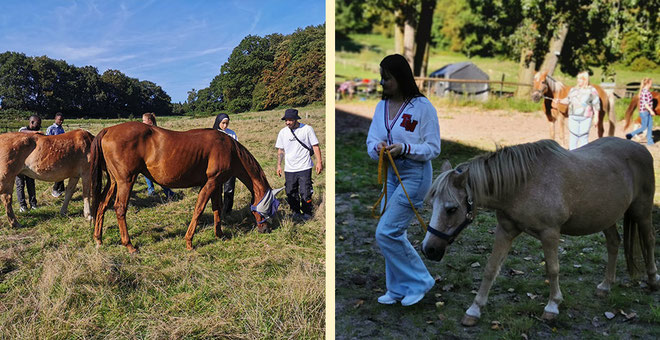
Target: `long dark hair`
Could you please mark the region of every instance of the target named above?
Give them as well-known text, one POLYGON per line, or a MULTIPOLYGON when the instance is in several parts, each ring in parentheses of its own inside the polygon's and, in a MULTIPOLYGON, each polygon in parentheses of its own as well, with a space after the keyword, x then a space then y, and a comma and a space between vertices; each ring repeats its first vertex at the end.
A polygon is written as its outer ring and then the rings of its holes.
MULTIPOLYGON (((402 93, 404 98, 412 98, 424 96, 420 91, 416 83, 410 66, 405 57, 399 54, 387 55, 381 62, 380 66, 383 70, 389 72, 397 82, 399 88, 402 93)), ((383 93, 382 99, 388 99, 388 97, 383 93)))

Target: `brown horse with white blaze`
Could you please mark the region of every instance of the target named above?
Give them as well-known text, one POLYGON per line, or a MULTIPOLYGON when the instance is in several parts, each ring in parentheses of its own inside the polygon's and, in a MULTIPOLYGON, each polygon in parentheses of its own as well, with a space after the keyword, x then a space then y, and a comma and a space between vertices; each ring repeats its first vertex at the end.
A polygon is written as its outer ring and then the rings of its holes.
POLYGON ((57 182, 69 179, 63 204, 60 210, 60 215, 66 215, 69 203, 79 179, 82 178, 84 207, 82 212, 86 218, 91 219, 90 208, 91 193, 89 172, 91 144, 94 136, 87 131, 78 129, 60 135, 46 136, 39 134, 31 134, 20 132, 5 133, 0 135, 0 198, 3 202, 8 220, 13 227, 20 227, 12 208, 12 194, 16 175, 23 175, 42 181, 57 182))
POLYGON ((279 203, 275 198, 276 191, 272 190, 260 165, 245 147, 222 132, 211 129, 199 129, 182 132, 169 130, 136 122, 129 122, 103 129, 92 142, 92 184, 93 198, 92 209, 95 213, 95 224, 94 239, 99 247, 102 243, 102 231, 104 214, 112 198, 116 196, 114 207, 118 222, 122 244, 132 253, 138 251, 130 242, 125 218, 129 196, 138 174, 142 174, 156 183, 169 188, 201 187, 190 224, 185 237, 187 249, 192 249, 192 240, 198 221, 210 197, 214 216, 215 236, 222 237, 220 208, 222 207, 222 198, 218 194, 222 184, 231 177, 235 177, 245 184, 252 194, 254 200, 252 208, 260 232, 270 232, 269 219, 276 214, 279 203), (101 193, 101 186, 103 171, 107 174, 108 180, 101 193))
MULTIPOLYGON (((550 124, 550 138, 555 140, 555 123, 559 121, 560 142, 565 145, 565 120, 568 116, 568 105, 559 103, 553 109, 552 104, 553 99, 561 99, 566 98, 571 88, 559 81, 548 75, 546 70, 535 74, 533 82, 533 91, 530 98, 536 103, 543 97, 543 107, 546 117, 550 124)), ((598 137, 601 138, 604 134, 604 124, 603 120, 606 113, 608 114, 609 128, 608 135, 613 137, 615 130, 616 116, 614 110, 610 105, 607 93, 598 85, 590 84, 597 90, 601 105, 598 115, 598 137)))

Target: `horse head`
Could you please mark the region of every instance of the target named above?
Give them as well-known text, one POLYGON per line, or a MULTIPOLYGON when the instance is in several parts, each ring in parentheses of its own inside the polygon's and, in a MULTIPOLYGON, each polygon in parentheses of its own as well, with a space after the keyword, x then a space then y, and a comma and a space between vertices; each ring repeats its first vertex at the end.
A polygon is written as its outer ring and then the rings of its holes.
POLYGON ((278 193, 284 189, 284 187, 274 190, 269 188, 265 192, 263 196, 259 202, 255 205, 251 205, 251 210, 257 222, 257 228, 260 233, 269 233, 271 230, 270 224, 270 220, 275 216, 280 203, 275 197, 278 193))
POLYGON ((531 99, 535 102, 539 102, 542 97, 547 90, 549 86, 546 79, 547 75, 547 71, 541 71, 543 72, 538 72, 534 75, 533 84, 531 99))
POLYGON ((449 161, 445 161, 441 169, 442 173, 435 179, 430 191, 426 197, 426 201, 432 204, 432 216, 422 246, 422 251, 429 260, 441 261, 447 246, 453 242, 460 232, 472 222, 474 215, 473 201, 468 186, 468 168, 460 166, 453 170, 449 161))

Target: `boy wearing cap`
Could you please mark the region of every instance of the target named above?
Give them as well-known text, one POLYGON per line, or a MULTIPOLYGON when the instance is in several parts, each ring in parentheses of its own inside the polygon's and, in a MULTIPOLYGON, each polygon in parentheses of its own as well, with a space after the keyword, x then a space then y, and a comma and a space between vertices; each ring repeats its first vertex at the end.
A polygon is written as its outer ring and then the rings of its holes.
MULTIPOLYGON (((62 125, 64 121, 63 115, 60 111, 55 114, 54 124, 48 127, 46 131, 47 136, 53 135, 57 135, 65 133, 64 129, 63 129, 62 125)), ((52 196, 57 197, 61 196, 65 190, 64 181, 54 183, 52 190, 52 196)))
POLYGON ((295 216, 307 220, 312 218, 312 168, 314 167, 317 174, 321 173, 323 167, 318 140, 311 126, 298 122, 300 118, 296 109, 287 109, 282 119, 287 125, 279 131, 275 147, 278 149, 277 168, 277 175, 282 177, 282 160, 286 160, 284 169, 287 200, 295 216), (316 159, 316 165, 312 159, 312 154, 316 159))

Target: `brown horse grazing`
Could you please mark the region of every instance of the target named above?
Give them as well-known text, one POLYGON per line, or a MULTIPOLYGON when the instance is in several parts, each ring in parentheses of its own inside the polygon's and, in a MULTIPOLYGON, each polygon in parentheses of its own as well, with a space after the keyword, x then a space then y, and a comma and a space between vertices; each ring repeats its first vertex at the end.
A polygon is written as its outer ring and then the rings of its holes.
MULTIPOLYGON (((552 100, 566 98, 571 88, 565 85, 547 74, 547 70, 535 73, 531 98, 534 102, 538 102, 542 98, 544 98, 543 106, 546 117, 550 124, 550 138, 555 140, 555 123, 559 118, 560 139, 561 143, 565 145, 565 120, 568 116, 568 105, 558 103, 556 109, 552 107, 552 100)), ((597 90, 601 104, 601 108, 598 115, 598 137, 600 138, 604 135, 603 119, 606 112, 608 113, 609 125, 608 135, 613 136, 615 132, 615 128, 616 116, 614 110, 610 107, 610 103, 606 92, 600 86, 591 84, 597 90)))
POLYGON ((60 210, 60 214, 66 215, 69 203, 79 179, 82 178, 84 207, 82 212, 86 218, 91 219, 90 208, 90 200, 91 196, 89 170, 90 161, 89 156, 92 141, 94 137, 91 133, 78 129, 64 134, 49 136, 19 132, 0 134, 0 198, 3 202, 8 220, 13 227, 20 227, 12 208, 12 194, 16 175, 24 175, 41 181, 57 182, 69 178, 63 205, 60 210))
MULTIPOLYGON (((624 131, 630 126, 630 122, 634 111, 637 107, 639 102, 639 94, 635 94, 632 98, 630 103, 625 113, 624 118, 625 122, 624 131)), ((660 115, 660 105, 657 104, 660 103, 660 92, 652 91, 651 92, 653 99, 653 108, 656 115, 660 115)), ((638 123, 641 124, 641 121, 638 123)))
POLYGON ((654 290, 660 288, 660 279, 654 259, 655 233, 652 223, 652 213, 655 182, 652 156, 643 145, 614 137, 604 137, 571 152, 561 148, 556 142, 548 140, 508 147, 475 158, 452 169, 448 162, 443 164, 442 173, 436 178, 426 199, 432 203, 433 212, 422 247, 423 253, 431 260, 441 260, 447 247, 474 218, 477 206, 495 210, 497 221, 493 250, 485 267, 483 280, 473 303, 462 320, 463 325, 470 326, 476 324, 487 301, 489 291, 514 240, 520 233, 524 232, 540 240, 543 248, 550 287, 550 296, 543 315, 543 319, 551 319, 559 314, 558 306, 563 299, 558 280, 559 269, 558 250, 561 234, 577 236, 603 232, 606 239, 608 259, 604 280, 596 287, 599 295, 607 294, 615 280, 615 264, 620 241, 616 225, 617 220, 623 216, 624 250, 629 272, 636 270, 633 252, 636 241, 640 244, 645 262, 649 286, 654 290))
POLYGON ((141 173, 154 182, 169 188, 201 187, 190 224, 185 237, 187 249, 192 249, 192 239, 199 219, 210 197, 214 216, 215 235, 222 238, 220 207, 222 207, 222 197, 218 194, 222 184, 232 177, 236 177, 245 184, 252 194, 254 201, 252 208, 260 232, 270 232, 268 221, 276 213, 279 203, 275 198, 276 191, 272 190, 260 165, 245 147, 224 133, 211 129, 199 129, 182 132, 172 131, 138 122, 128 122, 103 129, 93 141, 91 153, 92 163, 92 184, 93 198, 92 209, 95 213, 95 227, 94 238, 99 247, 102 243, 102 233, 104 214, 113 196, 116 196, 114 207, 118 222, 122 244, 132 253, 137 251, 130 242, 125 219, 129 196, 137 177, 141 173), (104 170, 109 178, 101 193, 101 184, 104 170))

